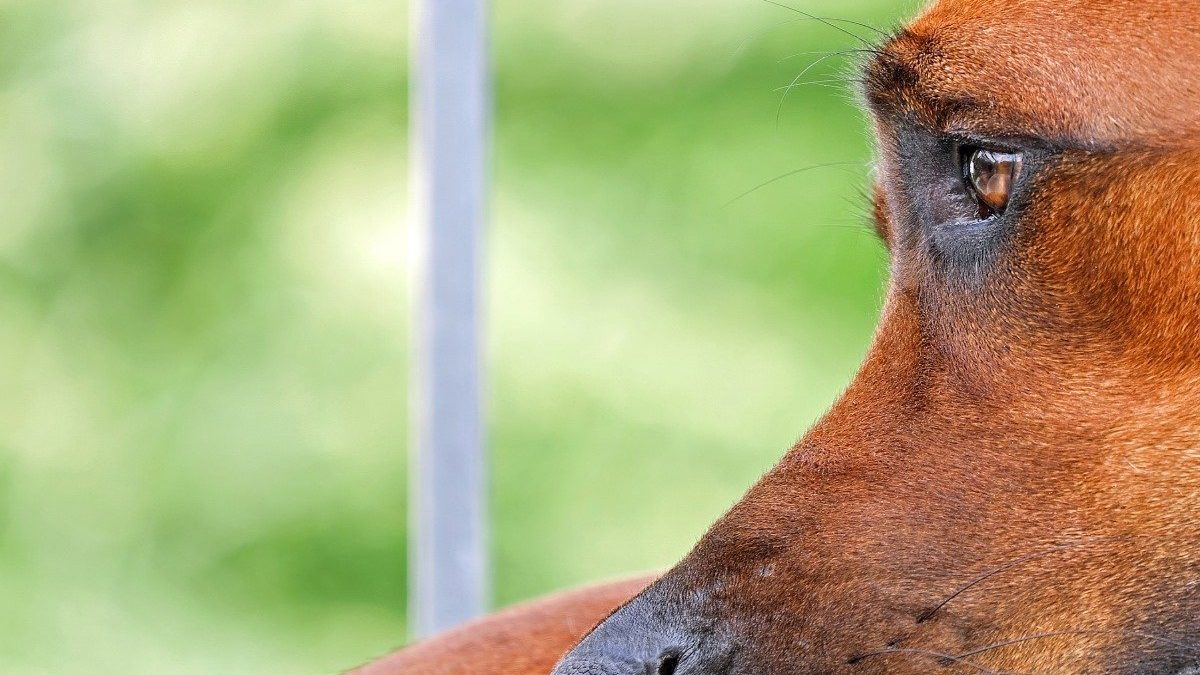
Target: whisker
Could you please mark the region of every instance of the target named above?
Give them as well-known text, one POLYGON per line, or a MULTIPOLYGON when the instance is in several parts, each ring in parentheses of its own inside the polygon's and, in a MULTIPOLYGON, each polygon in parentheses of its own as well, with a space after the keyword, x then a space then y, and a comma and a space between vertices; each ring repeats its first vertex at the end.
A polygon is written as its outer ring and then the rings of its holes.
POLYGON ((1068 631, 1054 631, 1031 635, 999 642, 965 652, 959 655, 965 658, 1005 647, 1037 640, 1074 635, 1087 634, 1088 631, 1072 630, 1068 631))
POLYGON ((783 87, 777 87, 774 91, 779 92, 781 91, 786 92, 792 89, 805 87, 809 85, 824 86, 839 88, 851 86, 856 83, 853 79, 833 78, 828 79, 814 80, 808 80, 783 87))
POLYGON ((1057 637, 1085 635, 1109 635, 1132 636, 1140 637, 1152 641, 1170 645, 1191 653, 1200 653, 1200 646, 1190 645, 1144 632, 1095 629, 1073 629, 1075 630, 1052 631, 1024 636, 995 643, 959 654, 960 657, 966 658, 990 651, 1018 644, 1057 637))
POLYGON ((1126 635, 1130 635, 1173 646, 1182 650, 1196 654, 1200 652, 1200 645, 1189 644, 1139 631, 1120 631, 1126 635))
MULTIPOLYGON (((1135 637, 1169 646, 1193 656, 1200 655, 1200 643, 1189 643, 1143 631, 1096 629, 1083 628, 1049 631, 1010 638, 965 651, 955 655, 944 655, 940 657, 982 670, 987 670, 969 659, 989 652, 1024 643, 1061 637, 1092 635, 1112 635, 1124 638, 1135 637)), ((1116 535, 1091 537, 1068 543, 1056 545, 1051 548, 1026 555, 1011 561, 976 577, 929 610, 918 617, 918 624, 927 621, 950 602, 968 590, 988 579, 1032 561, 1057 553, 1100 542, 1140 538, 1145 535, 1116 535)), ((856 663, 864 659, 896 653, 909 653, 934 657, 938 652, 916 649, 890 647, 886 649, 855 656, 849 663, 856 663)), ((1018 675, 1014 673, 998 673, 995 675, 1018 675)))
POLYGON ((857 26, 871 31, 886 40, 891 38, 893 34, 889 32, 866 23, 848 19, 829 17, 821 17, 825 20, 857 26))
MULTIPOLYGON (((790 60, 801 56, 824 55, 830 53, 826 51, 806 51, 804 52, 799 52, 780 58, 779 62, 790 60)), ((878 53, 874 50, 861 49, 857 48, 851 48, 836 52, 836 55, 848 55, 857 54, 874 55, 878 53)))
MULTIPOLYGON (((814 21, 821 22, 837 22, 854 24, 873 31, 886 39, 892 36, 887 32, 866 24, 850 20, 831 17, 821 17, 809 15, 780 22, 752 33, 738 44, 733 53, 740 54, 752 42, 774 31, 792 24, 814 21)), ((879 50, 873 48, 862 50, 867 53, 878 54, 879 50)), ((787 7, 795 12, 794 8, 787 7)))
POLYGON ((814 15, 799 9, 775 0, 762 0, 762 1, 775 6, 792 11, 810 19, 819 22, 836 31, 840 32, 853 38, 867 47, 872 47, 871 43, 861 36, 847 29, 837 25, 828 19, 814 15))
POLYGON ((1068 550, 1082 544, 1083 542, 1057 546, 1048 550, 1032 553, 1012 561, 976 577, 956 590, 935 606, 918 616, 917 620, 918 624, 927 622, 950 602, 977 585, 995 576, 1030 562, 1064 550, 1068 550))
POLYGON ((863 654, 853 657, 847 662, 850 666, 867 659, 896 654, 912 656, 921 656, 948 661, 973 668, 987 675, 1001 675, 995 671, 960 656, 935 651, 912 648, 902 648, 896 647, 863 654))
POLYGON ((861 166, 865 163, 853 161, 843 161, 839 162, 832 162, 813 165, 790 171, 759 184, 740 194, 726 202, 722 208, 726 208, 755 192, 772 184, 786 178, 818 169, 838 167, 855 166, 861 166))
POLYGON ((801 70, 799 74, 783 89, 783 93, 777 109, 776 122, 777 128, 780 123, 784 106, 786 102, 788 94, 792 89, 796 88, 805 75, 818 65, 832 58, 843 56, 860 51, 862 50, 843 50, 841 51, 831 52, 817 59, 801 70))

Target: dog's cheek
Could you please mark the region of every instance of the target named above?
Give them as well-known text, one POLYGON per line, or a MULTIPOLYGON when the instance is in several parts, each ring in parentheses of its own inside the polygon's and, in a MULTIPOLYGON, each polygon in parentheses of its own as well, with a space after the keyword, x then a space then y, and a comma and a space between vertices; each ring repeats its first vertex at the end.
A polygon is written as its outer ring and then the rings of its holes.
POLYGON ((1092 360, 1105 356, 1141 362, 1171 362, 1176 366, 1189 366, 1194 359, 1179 359, 1200 347, 1200 259, 1200 205, 1187 197, 1200 187, 1200 170, 1195 169, 1195 151, 1067 155, 1042 181, 1023 221, 1016 245, 1014 287, 1023 312, 1038 319, 1047 338, 1057 336, 1053 346, 1067 354, 1078 353, 1092 360))

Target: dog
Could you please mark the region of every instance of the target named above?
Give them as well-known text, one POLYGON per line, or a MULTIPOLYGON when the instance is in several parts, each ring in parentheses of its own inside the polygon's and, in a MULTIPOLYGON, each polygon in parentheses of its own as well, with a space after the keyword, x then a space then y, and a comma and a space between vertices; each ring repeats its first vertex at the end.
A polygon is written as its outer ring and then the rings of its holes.
POLYGON ((1200 672, 1200 198, 1200 3, 1162 0, 940 0, 873 49, 864 66, 862 92, 877 141, 873 220, 890 253, 890 280, 879 327, 861 370, 833 408, 707 533, 688 556, 661 578, 607 585, 521 607, 399 653, 359 672, 367 674, 600 675, 783 675, 821 673, 1114 673, 1180 675, 1200 672))

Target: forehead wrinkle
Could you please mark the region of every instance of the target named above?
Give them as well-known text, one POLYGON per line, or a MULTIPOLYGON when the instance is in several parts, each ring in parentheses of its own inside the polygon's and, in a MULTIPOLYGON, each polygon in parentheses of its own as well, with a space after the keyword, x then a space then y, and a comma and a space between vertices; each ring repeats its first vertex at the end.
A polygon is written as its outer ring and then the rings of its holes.
POLYGON ((902 115, 941 130, 979 131, 981 135, 1029 136, 1084 149, 1173 144, 1200 139, 1200 61, 1190 56, 1200 52, 1200 4, 1161 0, 1142 0, 1134 6, 1120 5, 1126 11, 1111 12, 1118 0, 1008 0, 999 4, 964 0, 940 0, 880 49, 880 55, 867 65, 865 95, 873 110, 882 117, 902 115))
POLYGON ((974 85, 985 74, 948 58, 938 39, 915 32, 912 28, 906 28, 884 45, 865 68, 865 96, 870 107, 877 117, 887 120, 915 123, 939 132, 992 136, 1015 136, 1027 133, 1030 127, 1018 110, 1007 109, 974 85))

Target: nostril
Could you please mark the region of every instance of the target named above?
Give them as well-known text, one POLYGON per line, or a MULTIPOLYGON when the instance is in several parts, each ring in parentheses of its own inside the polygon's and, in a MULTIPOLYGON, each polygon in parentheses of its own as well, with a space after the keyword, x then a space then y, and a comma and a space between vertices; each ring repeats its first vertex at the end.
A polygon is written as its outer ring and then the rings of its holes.
POLYGON ((669 652, 660 657, 659 663, 657 671, 657 675, 674 675, 678 667, 680 659, 680 655, 676 652, 669 652))

